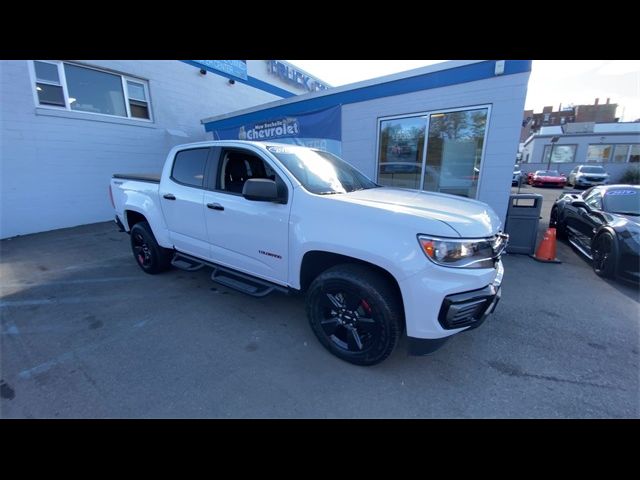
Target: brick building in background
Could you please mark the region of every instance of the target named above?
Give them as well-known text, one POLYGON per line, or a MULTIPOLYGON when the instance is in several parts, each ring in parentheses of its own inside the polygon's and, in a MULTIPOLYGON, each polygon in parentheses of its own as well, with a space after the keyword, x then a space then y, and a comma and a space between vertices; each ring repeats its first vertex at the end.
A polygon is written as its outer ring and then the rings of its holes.
POLYGON ((617 122, 620 120, 615 116, 618 105, 610 103, 609 97, 604 104, 599 104, 599 98, 596 97, 594 105, 585 105, 569 106, 564 108, 560 105, 558 111, 553 112, 553 106, 544 106, 542 113, 533 113, 533 110, 524 110, 523 117, 520 140, 521 143, 525 142, 532 134, 540 131, 541 127, 563 125, 567 123, 580 122, 611 123, 617 122))

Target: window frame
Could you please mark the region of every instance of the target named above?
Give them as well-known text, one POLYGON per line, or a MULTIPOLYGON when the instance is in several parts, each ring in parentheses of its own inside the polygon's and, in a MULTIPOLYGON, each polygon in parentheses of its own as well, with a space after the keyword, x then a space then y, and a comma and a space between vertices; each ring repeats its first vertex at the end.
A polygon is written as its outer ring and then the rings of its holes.
POLYGON ((483 167, 486 156, 486 151, 488 140, 488 135, 492 112, 493 103, 470 105, 450 108, 446 109, 434 109, 423 111, 403 114, 382 116, 377 118, 376 147, 375 176, 371 178, 375 183, 380 185, 379 176, 381 129, 381 125, 383 121, 421 117, 426 117, 424 150, 422 156, 420 183, 419 191, 428 191, 423 189, 426 163, 426 156, 428 145, 428 137, 431 115, 435 114, 474 110, 487 109, 487 116, 484 134, 483 144, 480 162, 480 171, 478 177, 476 188, 476 193, 474 199, 478 199, 480 193, 485 170, 483 167))
POLYGON ((104 117, 154 123, 154 118, 151 98, 148 80, 132 76, 116 71, 92 66, 77 62, 53 60, 29 60, 28 64, 31 81, 31 85, 36 108, 48 109, 60 111, 65 111, 82 114, 103 116, 104 117), (127 116, 115 115, 97 112, 91 112, 71 109, 69 99, 69 95, 64 66, 66 64, 119 76, 123 92, 127 116), (39 62, 52 64, 57 66, 58 74, 64 97, 65 107, 40 103, 38 93, 36 87, 36 83, 47 83, 56 85, 50 82, 38 82, 35 70, 35 62, 39 62), (127 82, 129 81, 135 83, 142 84, 144 89, 149 117, 148 119, 132 116, 130 110, 130 100, 127 82))

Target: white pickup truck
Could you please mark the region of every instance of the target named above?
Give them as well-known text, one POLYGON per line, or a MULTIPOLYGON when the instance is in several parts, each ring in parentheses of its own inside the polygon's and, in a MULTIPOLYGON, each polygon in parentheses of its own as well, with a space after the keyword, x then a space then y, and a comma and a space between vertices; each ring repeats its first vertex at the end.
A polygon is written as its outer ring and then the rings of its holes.
POLYGON ((379 186, 349 164, 328 152, 291 145, 238 141, 209 141, 173 147, 169 153, 161 175, 114 174, 109 188, 119 228, 129 233, 134 257, 144 271, 153 275, 173 267, 190 270, 211 266, 213 281, 251 295, 262 296, 274 291, 306 293, 306 309, 311 328, 323 346, 339 358, 358 365, 373 365, 389 357, 405 329, 411 354, 419 355, 433 352, 452 335, 479 326, 494 309, 499 300, 503 269, 500 258, 507 242, 498 217, 488 205, 478 201, 450 195, 379 186))

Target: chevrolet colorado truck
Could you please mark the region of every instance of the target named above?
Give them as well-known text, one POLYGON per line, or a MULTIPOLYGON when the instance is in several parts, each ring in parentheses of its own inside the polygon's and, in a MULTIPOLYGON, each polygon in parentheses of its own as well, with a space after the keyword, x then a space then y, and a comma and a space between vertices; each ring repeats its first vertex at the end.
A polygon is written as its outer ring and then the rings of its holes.
POLYGON ((479 326, 494 309, 499 300, 503 269, 500 257, 509 238, 501 232, 501 222, 492 209, 482 202, 451 195, 380 186, 337 156, 321 150, 285 144, 239 141, 210 141, 176 146, 169 152, 161 175, 114 174, 109 189, 118 227, 129 234, 134 258, 144 273, 157 274, 173 267, 188 270, 211 268, 214 282, 256 297, 275 291, 306 294, 306 311, 312 331, 327 350, 344 361, 359 365, 372 365, 387 359, 405 330, 411 355, 431 354, 453 335, 479 326))

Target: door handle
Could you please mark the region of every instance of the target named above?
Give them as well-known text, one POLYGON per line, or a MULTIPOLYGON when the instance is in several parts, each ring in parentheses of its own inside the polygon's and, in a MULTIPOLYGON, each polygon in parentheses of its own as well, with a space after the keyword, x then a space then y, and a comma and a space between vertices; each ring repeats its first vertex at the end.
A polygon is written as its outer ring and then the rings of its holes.
POLYGON ((210 209, 222 211, 224 210, 224 207, 221 205, 217 203, 207 203, 207 207, 210 209))
POLYGON ((163 195, 163 198, 170 200, 176 200, 176 197, 172 194, 168 193, 163 195))

